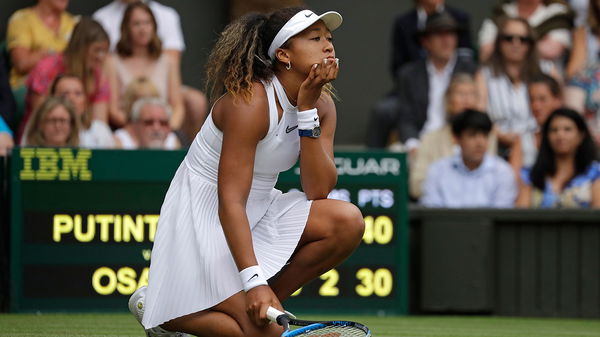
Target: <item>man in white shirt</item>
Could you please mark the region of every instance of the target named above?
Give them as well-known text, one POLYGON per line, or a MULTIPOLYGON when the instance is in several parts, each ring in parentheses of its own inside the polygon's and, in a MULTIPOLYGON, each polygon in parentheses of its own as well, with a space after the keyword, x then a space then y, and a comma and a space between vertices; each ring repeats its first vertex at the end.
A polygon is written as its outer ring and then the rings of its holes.
MULTIPOLYGON (((180 17, 176 10, 172 8, 161 4, 156 1, 146 0, 145 3, 150 7, 157 21, 157 33, 162 43, 163 50, 168 55, 179 65, 181 60, 181 56, 185 48, 185 44, 181 27, 180 17)), ((204 121, 207 115, 207 100, 205 95, 197 89, 186 86, 182 86, 182 93, 184 98, 186 117, 181 130, 188 141, 192 140, 204 121)), ((140 0, 114 0, 113 2, 99 9, 93 14, 93 18, 100 23, 109 35, 111 48, 113 51, 120 38, 120 29, 122 20, 125 10, 129 4, 140 0)))
POLYGON ((430 167, 423 188, 423 195, 420 201, 425 207, 442 208, 504 208, 513 207, 517 192, 515 177, 512 168, 500 157, 487 153, 489 140, 489 134, 492 128, 492 122, 486 113, 469 109, 453 119, 452 126, 452 132, 460 149, 459 153, 434 162, 430 167))

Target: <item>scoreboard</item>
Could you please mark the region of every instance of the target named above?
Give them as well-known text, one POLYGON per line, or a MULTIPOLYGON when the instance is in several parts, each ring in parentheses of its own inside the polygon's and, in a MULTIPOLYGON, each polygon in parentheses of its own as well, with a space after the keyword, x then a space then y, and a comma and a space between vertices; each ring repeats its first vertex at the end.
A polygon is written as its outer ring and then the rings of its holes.
MULTIPOLYGON (((33 311, 125 311, 128 297, 140 286, 147 283, 149 263, 161 205, 172 176, 185 155, 185 151, 126 151, 59 148, 18 148, 13 151, 9 170, 11 214, 10 289, 10 307, 12 312, 33 311)), ((284 305, 297 312, 318 311, 389 313, 406 314, 408 310, 408 250, 407 173, 404 154, 381 152, 338 152, 334 153, 338 175, 338 184, 328 197, 352 202, 360 208, 364 216, 366 227, 361 245, 343 264, 327 272, 297 291, 284 305)), ((300 188, 298 166, 280 175, 277 187, 284 192, 300 188)))

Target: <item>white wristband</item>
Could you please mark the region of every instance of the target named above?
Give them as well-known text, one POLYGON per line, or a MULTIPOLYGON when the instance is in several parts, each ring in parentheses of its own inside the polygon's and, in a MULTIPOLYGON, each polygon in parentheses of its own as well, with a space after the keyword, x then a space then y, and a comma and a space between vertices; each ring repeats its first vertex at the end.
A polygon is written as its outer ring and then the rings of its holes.
POLYGON ((312 109, 297 112, 298 118, 298 130, 311 130, 315 128, 320 126, 319 118, 316 107, 312 109))
POLYGON ((247 292, 253 288, 263 285, 268 285, 268 284, 261 268, 257 265, 251 266, 246 268, 239 272, 240 277, 243 285, 244 291, 247 292))

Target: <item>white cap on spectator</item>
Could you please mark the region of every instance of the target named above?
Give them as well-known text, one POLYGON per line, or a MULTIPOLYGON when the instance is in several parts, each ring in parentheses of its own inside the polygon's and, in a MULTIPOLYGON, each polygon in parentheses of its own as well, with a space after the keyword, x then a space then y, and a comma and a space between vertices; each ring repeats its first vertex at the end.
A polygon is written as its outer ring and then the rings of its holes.
POLYGON ((275 60, 275 53, 276 49, 282 46, 287 40, 301 32, 314 23, 319 20, 322 20, 330 31, 337 29, 342 23, 342 17, 338 12, 332 11, 325 12, 321 15, 317 15, 313 12, 309 10, 302 10, 293 16, 280 30, 275 37, 268 50, 268 56, 273 60, 275 60))

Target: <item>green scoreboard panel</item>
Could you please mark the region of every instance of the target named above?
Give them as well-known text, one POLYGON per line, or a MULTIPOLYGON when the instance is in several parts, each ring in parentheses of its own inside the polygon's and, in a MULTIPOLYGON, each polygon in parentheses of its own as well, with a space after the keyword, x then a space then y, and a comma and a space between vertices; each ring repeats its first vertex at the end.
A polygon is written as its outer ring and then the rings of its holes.
MULTIPOLYGON (((10 304, 11 311, 124 311, 128 297, 140 286, 147 283, 149 262, 161 204, 170 181, 185 154, 181 151, 129 151, 39 148, 18 148, 13 151, 10 168, 11 205, 10 304)), ((378 312, 406 314, 408 310, 408 254, 407 173, 404 154, 381 152, 336 152, 335 160, 339 175, 337 187, 329 197, 352 202, 360 208, 365 218, 366 230, 361 245, 349 259, 299 290, 286 303, 286 308, 297 311, 378 312)), ((299 189, 299 169, 296 167, 280 175, 278 188, 285 192, 292 189, 299 189)))

